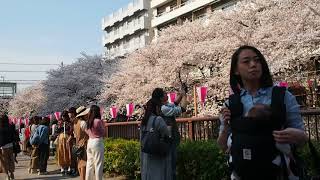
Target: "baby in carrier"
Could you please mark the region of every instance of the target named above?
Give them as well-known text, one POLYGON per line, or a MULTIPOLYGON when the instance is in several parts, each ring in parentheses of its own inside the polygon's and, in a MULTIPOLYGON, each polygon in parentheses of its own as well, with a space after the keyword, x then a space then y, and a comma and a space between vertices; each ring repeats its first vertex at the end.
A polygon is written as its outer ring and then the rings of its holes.
MULTIPOLYGON (((272 110, 270 106, 263 104, 255 104, 248 112, 246 116, 252 118, 256 120, 269 119, 272 117, 272 110)), ((275 145, 278 150, 283 153, 285 161, 286 161, 288 176, 289 180, 298 180, 299 178, 294 175, 291 170, 289 165, 291 160, 293 160, 293 156, 291 150, 291 148, 289 144, 284 144, 276 143, 275 145)), ((272 162, 274 164, 280 166, 281 164, 281 158, 279 154, 272 162)))

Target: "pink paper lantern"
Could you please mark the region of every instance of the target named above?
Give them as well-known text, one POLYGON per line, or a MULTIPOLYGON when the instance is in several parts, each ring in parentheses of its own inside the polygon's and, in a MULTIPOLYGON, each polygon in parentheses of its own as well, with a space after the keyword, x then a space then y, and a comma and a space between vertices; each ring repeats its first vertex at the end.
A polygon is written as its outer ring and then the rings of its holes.
POLYGON ((175 92, 172 92, 167 94, 168 98, 168 102, 172 104, 174 103, 177 95, 175 92))
POLYGON ((126 116, 129 117, 131 117, 133 113, 134 109, 134 104, 132 103, 128 103, 130 104, 126 104, 126 108, 127 112, 126 116))
POLYGON ((280 82, 279 85, 281 87, 288 87, 288 83, 286 82, 280 82))
POLYGON ((111 107, 110 110, 110 114, 112 118, 116 118, 117 116, 117 108, 115 107, 111 107))
POLYGON ((201 86, 203 87, 198 87, 197 90, 197 95, 198 93, 199 100, 202 104, 204 106, 205 101, 207 94, 207 87, 205 86, 201 86))
POLYGON ((54 113, 56 120, 59 120, 61 115, 61 112, 56 112, 54 113))

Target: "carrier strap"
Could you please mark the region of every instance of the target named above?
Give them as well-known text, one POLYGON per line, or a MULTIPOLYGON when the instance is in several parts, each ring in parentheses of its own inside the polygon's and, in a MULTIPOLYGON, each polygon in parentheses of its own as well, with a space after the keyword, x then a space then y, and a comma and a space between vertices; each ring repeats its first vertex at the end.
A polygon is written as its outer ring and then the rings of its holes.
POLYGON ((285 87, 281 87, 275 86, 272 91, 272 99, 271 103, 272 115, 272 119, 275 123, 275 125, 274 129, 277 130, 281 130, 283 127, 286 121, 286 106, 284 102, 286 88, 285 87))
MULTIPOLYGON (((272 113, 272 118, 275 122, 276 120, 276 125, 275 129, 281 129, 283 126, 286 120, 286 107, 284 103, 284 100, 286 88, 285 87, 281 87, 275 86, 272 91, 271 105, 272 113)), ((231 113, 231 120, 238 117, 242 117, 243 115, 243 105, 241 101, 241 97, 240 94, 236 93, 229 96, 229 105, 228 107, 231 113)))

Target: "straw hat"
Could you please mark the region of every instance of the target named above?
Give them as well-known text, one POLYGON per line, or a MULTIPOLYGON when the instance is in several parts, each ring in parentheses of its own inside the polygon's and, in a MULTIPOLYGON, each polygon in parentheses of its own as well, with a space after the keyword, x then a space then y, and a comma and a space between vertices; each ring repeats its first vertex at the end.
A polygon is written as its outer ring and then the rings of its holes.
POLYGON ((80 117, 88 114, 90 110, 90 108, 86 108, 83 106, 79 106, 81 107, 77 108, 76 113, 77 111, 77 116, 75 117, 80 117))

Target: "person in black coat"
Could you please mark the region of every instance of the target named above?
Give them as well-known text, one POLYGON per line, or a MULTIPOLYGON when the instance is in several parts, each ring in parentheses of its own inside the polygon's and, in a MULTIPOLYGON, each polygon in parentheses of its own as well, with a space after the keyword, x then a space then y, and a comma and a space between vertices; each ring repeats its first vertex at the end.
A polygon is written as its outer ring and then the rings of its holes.
POLYGON ((15 168, 14 159, 13 153, 14 155, 14 151, 13 149, 16 136, 15 133, 15 127, 9 124, 9 120, 7 115, 5 114, 1 114, 0 117, 0 163, 2 172, 7 174, 7 179, 14 179, 14 172, 15 168))

